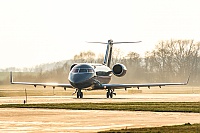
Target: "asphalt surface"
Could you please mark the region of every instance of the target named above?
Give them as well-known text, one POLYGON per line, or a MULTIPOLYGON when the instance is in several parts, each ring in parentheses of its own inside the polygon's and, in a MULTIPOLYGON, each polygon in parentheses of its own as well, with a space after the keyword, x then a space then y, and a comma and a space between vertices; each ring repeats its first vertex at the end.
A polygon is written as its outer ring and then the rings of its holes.
MULTIPOLYGON (((167 112, 144 112, 138 111, 134 112, 128 111, 117 111, 83 110, 75 110, 41 109, 13 109, 9 108, 5 109, 1 108, 0 111, 0 132, 95 132, 104 130, 113 129, 145 127, 149 127, 169 125, 178 125, 186 123, 200 123, 200 113, 189 113, 167 112)), ((95 103, 106 102, 200 102, 200 94, 137 94, 133 95, 118 95, 111 99, 106 99, 104 95, 85 95, 85 99, 77 99, 73 96, 50 96, 28 97, 28 103, 66 103, 91 102, 95 103)), ((23 104, 24 97, 0 97, 0 104, 23 104)))

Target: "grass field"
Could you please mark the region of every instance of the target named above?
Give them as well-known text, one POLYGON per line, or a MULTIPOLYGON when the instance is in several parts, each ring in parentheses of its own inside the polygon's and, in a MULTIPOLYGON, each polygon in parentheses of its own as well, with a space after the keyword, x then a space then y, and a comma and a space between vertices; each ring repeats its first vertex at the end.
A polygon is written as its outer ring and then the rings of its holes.
POLYGON ((186 123, 183 125, 168 126, 158 127, 142 128, 132 128, 128 129, 114 130, 104 131, 98 132, 101 133, 199 133, 200 131, 200 124, 194 124, 186 123))
POLYGON ((0 108, 35 108, 54 109, 61 109, 80 110, 110 110, 129 111, 145 111, 164 112, 187 112, 200 113, 200 102, 156 102, 124 102, 122 103, 97 103, 99 104, 93 103, 57 103, 37 104, 6 104, 0 105, 0 108))

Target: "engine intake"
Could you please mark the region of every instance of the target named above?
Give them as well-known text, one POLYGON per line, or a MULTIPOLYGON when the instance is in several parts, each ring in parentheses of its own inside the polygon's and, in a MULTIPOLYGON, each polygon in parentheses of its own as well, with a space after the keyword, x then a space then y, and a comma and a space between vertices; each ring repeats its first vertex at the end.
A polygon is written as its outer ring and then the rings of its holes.
POLYGON ((127 70, 127 68, 122 64, 115 64, 112 69, 113 74, 116 76, 121 77, 125 75, 127 70))

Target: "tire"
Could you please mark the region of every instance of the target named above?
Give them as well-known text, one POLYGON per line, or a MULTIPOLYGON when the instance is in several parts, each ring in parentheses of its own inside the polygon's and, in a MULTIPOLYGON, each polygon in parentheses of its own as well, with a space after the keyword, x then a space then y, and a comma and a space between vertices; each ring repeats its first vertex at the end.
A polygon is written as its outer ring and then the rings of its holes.
POLYGON ((106 97, 107 95, 107 97, 108 99, 110 95, 108 91, 106 97))
POLYGON ((83 98, 83 92, 80 93, 80 98, 83 98))
POLYGON ((79 98, 79 93, 77 91, 77 98, 79 98))
POLYGON ((113 98, 113 92, 110 93, 110 98, 113 98))

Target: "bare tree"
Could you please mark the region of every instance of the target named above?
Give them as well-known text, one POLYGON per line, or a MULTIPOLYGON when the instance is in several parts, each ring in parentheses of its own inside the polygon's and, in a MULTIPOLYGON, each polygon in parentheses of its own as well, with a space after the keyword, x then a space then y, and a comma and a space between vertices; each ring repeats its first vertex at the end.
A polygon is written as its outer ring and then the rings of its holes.
POLYGON ((195 65, 195 60, 197 60, 199 49, 199 44, 195 44, 193 40, 171 40, 169 41, 162 41, 157 45, 156 46, 155 50, 152 51, 146 58, 146 62, 147 63, 148 60, 148 65, 146 63, 146 67, 147 68, 153 68, 153 71, 157 72, 159 76, 159 78, 171 80, 175 80, 175 78, 182 77, 177 80, 181 80, 184 78, 190 73, 192 67, 193 69, 195 65), (149 66, 149 65, 153 65, 154 66, 149 66))

